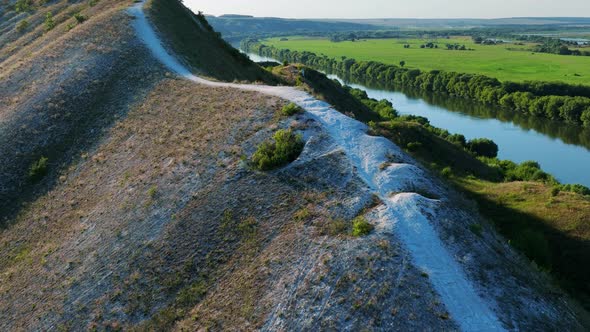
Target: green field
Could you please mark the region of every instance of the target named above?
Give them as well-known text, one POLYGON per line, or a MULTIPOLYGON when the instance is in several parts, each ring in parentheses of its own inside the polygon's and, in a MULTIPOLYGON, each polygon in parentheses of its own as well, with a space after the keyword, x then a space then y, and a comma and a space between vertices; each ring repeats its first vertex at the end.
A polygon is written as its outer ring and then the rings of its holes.
POLYGON ((471 38, 463 37, 456 37, 449 39, 372 39, 353 42, 349 41, 336 43, 326 39, 302 37, 291 37, 286 41, 282 41, 278 38, 266 39, 261 43, 279 48, 301 51, 305 50, 337 58, 344 56, 358 60, 371 60, 391 64, 398 64, 402 60, 406 62, 406 67, 424 70, 440 70, 467 73, 476 73, 497 78, 503 81, 522 81, 529 80, 554 81, 590 85, 590 57, 532 53, 528 49, 532 48, 533 44, 523 45, 517 45, 508 43, 497 45, 479 45, 472 42, 471 38), (446 43, 464 45, 474 51, 446 50, 446 43), (419 46, 427 42, 437 42, 439 49, 421 49, 419 46), (404 48, 404 44, 411 44, 410 49, 404 48))

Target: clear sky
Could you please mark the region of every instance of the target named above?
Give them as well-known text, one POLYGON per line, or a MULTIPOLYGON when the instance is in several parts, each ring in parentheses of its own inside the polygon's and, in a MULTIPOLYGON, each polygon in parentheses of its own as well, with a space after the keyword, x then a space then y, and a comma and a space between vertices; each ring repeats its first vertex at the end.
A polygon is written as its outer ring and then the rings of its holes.
POLYGON ((194 11, 200 10, 208 14, 216 15, 227 14, 244 14, 258 16, 272 16, 290 18, 495 18, 518 17, 561 16, 590 17, 590 0, 360 0, 212 0, 184 0, 185 4, 194 11))

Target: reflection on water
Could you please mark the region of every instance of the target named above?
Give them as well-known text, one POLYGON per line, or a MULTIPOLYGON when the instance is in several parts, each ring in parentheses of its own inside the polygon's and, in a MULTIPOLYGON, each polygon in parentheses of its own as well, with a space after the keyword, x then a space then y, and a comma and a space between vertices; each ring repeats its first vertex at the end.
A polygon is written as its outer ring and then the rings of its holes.
MULTIPOLYGON (((590 129, 509 111, 459 98, 455 98, 444 95, 404 89, 393 91, 372 82, 361 82, 346 77, 342 78, 332 74, 328 77, 344 82, 353 87, 365 90, 370 98, 390 100, 400 114, 411 114, 427 117, 434 126, 446 129, 453 133, 461 133, 468 139, 484 137, 494 140, 499 146, 499 157, 517 162, 532 160, 539 162, 543 168, 564 183, 579 183, 590 187, 590 129)), ((257 56, 248 54, 254 61, 257 56)), ((276 61, 271 58, 260 61, 276 61)))

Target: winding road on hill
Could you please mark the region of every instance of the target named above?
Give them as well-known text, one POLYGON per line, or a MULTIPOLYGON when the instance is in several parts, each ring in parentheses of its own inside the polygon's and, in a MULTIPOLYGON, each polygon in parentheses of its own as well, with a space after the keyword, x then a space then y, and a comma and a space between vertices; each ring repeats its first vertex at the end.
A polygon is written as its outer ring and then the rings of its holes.
POLYGON ((428 199, 416 193, 416 188, 426 189, 442 195, 442 191, 428 177, 401 149, 385 138, 368 136, 368 126, 338 112, 330 105, 294 87, 282 87, 225 83, 209 81, 194 75, 166 50, 143 12, 144 2, 139 2, 129 9, 129 13, 136 17, 133 24, 139 37, 157 58, 170 70, 180 76, 199 84, 215 87, 227 87, 259 92, 283 98, 300 106, 322 125, 332 138, 343 150, 363 181, 379 196, 386 206, 382 215, 388 225, 397 234, 411 254, 414 265, 428 274, 433 286, 440 296, 451 316, 464 331, 500 331, 504 329, 496 314, 492 309, 494 305, 479 296, 474 283, 468 279, 462 268, 445 247, 436 230, 431 223, 437 201, 428 199))

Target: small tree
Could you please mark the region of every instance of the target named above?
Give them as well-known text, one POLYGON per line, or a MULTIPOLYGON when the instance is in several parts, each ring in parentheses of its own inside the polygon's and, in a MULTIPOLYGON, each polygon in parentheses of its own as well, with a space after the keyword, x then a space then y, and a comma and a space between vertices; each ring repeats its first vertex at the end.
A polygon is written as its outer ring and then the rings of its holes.
POLYGON ((402 60, 403 61, 399 61, 401 62, 399 63, 402 68, 406 65, 406 62, 402 60))
POLYGON ((467 148, 472 152, 478 156, 482 156, 486 157, 493 158, 497 157, 498 151, 498 147, 496 143, 489 139, 483 138, 478 139, 473 139, 467 143, 467 148))

